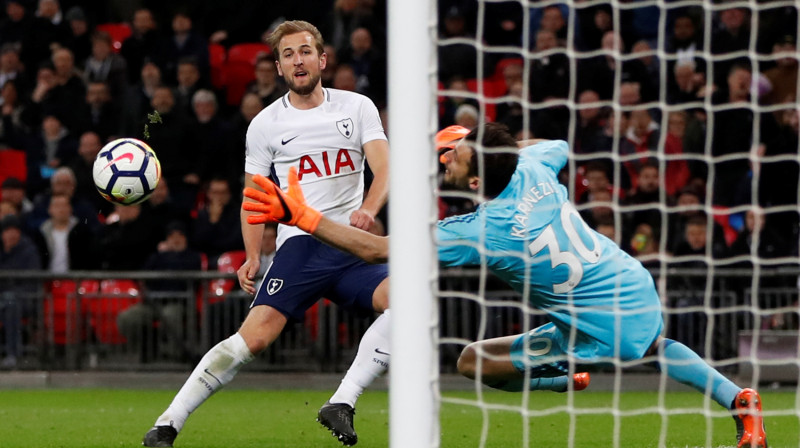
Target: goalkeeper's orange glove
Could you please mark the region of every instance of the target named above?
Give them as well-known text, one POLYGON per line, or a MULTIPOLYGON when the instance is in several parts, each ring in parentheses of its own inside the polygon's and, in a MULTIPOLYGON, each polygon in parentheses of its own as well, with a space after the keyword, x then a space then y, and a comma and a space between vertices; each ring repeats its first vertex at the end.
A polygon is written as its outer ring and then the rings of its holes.
POLYGON ((288 179, 289 188, 286 194, 270 180, 261 175, 256 175, 252 178, 256 184, 263 188, 264 192, 250 187, 244 188, 244 195, 258 202, 244 202, 242 206, 244 210, 258 212, 259 214, 248 216, 246 221, 250 224, 259 224, 272 221, 276 221, 283 224, 297 227, 309 233, 314 233, 322 217, 320 212, 307 205, 299 183, 296 168, 290 168, 288 179))

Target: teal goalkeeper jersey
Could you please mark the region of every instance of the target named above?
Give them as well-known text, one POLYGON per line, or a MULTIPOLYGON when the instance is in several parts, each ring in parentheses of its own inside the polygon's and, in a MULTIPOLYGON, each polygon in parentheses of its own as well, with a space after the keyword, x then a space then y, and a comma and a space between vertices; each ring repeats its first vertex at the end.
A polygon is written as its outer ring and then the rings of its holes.
POLYGON ((573 325, 580 332, 579 339, 589 337, 591 343, 570 351, 579 358, 610 356, 632 359, 641 356, 662 330, 660 302, 651 276, 641 263, 624 252, 612 241, 588 227, 570 201, 565 187, 558 182, 558 173, 567 162, 568 147, 566 142, 553 140, 539 143, 521 150, 517 168, 508 185, 498 197, 479 206, 475 212, 439 221, 437 233, 439 259, 443 266, 484 265, 529 300, 530 306, 545 311, 553 323, 566 334, 573 325))

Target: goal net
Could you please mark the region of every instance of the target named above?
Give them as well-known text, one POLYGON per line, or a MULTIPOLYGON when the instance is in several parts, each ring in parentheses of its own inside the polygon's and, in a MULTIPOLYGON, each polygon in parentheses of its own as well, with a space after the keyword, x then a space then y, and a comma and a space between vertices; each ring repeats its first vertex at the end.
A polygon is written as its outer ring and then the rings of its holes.
MULTIPOLYGON (((776 390, 777 400, 764 399, 766 427, 788 425, 793 431, 787 446, 798 446, 798 348, 798 168, 798 5, 790 1, 473 1, 440 0, 437 5, 436 129, 456 123, 471 128, 488 121, 504 122, 518 139, 537 138, 566 140, 571 154, 560 177, 584 221, 642 262, 654 276, 664 311, 664 335, 684 343, 739 386, 776 390)), ((546 317, 483 267, 441 270, 437 292, 439 332, 437 344, 444 393, 424 385, 438 400, 431 411, 441 410, 441 446, 506 446, 509 431, 516 438, 513 446, 587 446, 588 439, 601 446, 715 446, 735 444, 735 429, 728 413, 709 398, 674 382, 644 362, 620 363, 595 374, 588 391, 500 393, 456 374, 456 360, 464 346, 474 341, 523 333, 547 322, 546 317), (445 425, 447 412, 478 414, 480 423, 455 433, 445 425), (448 393, 450 385, 468 385, 466 393, 448 393), (599 436, 594 432, 592 421, 604 422, 599 436)), ((440 193, 439 218, 469 212, 479 203, 477 195, 440 193)), ((425 60, 405 59, 407 69, 425 68, 425 60)), ((390 124, 392 147, 401 152, 394 129, 390 124)), ((409 174, 394 168, 393 178, 409 174)), ((773 446, 782 435, 769 435, 773 446)))

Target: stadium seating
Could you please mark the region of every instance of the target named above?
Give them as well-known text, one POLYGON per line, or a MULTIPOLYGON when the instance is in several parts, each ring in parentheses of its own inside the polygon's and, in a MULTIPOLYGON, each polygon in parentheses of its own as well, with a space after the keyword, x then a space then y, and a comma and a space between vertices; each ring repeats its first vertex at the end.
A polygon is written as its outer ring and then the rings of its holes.
POLYGON ((249 83, 255 80, 254 66, 246 62, 229 60, 224 66, 223 71, 223 77, 226 90, 226 103, 231 106, 238 106, 244 94, 249 83))
POLYGON ((227 62, 232 63, 243 62, 254 66, 259 55, 264 54, 271 55, 271 49, 268 45, 260 43, 240 43, 230 47, 227 53, 227 62))
POLYGON ((225 47, 219 44, 210 43, 208 48, 209 54, 209 61, 211 81, 213 86, 218 89, 221 89, 224 85, 224 67, 227 57, 226 51, 225 47))
POLYGON ((98 342, 103 344, 116 345, 125 343, 126 339, 119 331, 117 325, 117 317, 122 311, 135 304, 141 302, 139 282, 129 279, 109 279, 100 281, 98 291, 86 291, 87 295, 84 299, 87 304, 86 308, 89 318, 91 327, 98 342))
POLYGON ((43 302, 43 310, 45 338, 49 343, 57 345, 65 345, 78 343, 84 339, 85 335, 82 329, 77 297, 78 287, 76 282, 72 280, 54 280, 45 284, 46 298, 43 302))
MULTIPOLYGON (((217 262, 217 271, 224 273, 236 273, 246 259, 246 252, 242 250, 225 252, 219 256, 217 262)), ((209 284, 210 294, 209 303, 215 303, 221 301, 230 291, 234 289, 236 282, 234 279, 216 279, 209 284)))
POLYGON ((0 184, 8 177, 14 177, 24 182, 27 178, 26 154, 23 150, 9 149, 0 150, 0 184))
POLYGON ((119 53, 123 41, 132 35, 132 28, 126 23, 105 23, 103 24, 98 24, 96 28, 99 31, 105 31, 111 36, 112 42, 112 48, 115 53, 119 53))

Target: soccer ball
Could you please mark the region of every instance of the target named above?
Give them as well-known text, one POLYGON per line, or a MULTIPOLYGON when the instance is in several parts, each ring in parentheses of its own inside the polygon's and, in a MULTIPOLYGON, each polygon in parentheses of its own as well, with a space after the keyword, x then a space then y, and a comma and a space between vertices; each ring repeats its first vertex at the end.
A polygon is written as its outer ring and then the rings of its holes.
POLYGON ((93 166, 93 180, 98 191, 108 201, 125 205, 130 205, 142 202, 150 196, 158 184, 161 173, 160 164, 153 150, 145 142, 131 138, 122 138, 110 142, 103 147, 98 154, 93 166))

